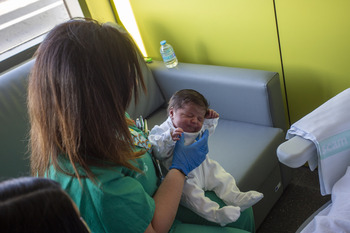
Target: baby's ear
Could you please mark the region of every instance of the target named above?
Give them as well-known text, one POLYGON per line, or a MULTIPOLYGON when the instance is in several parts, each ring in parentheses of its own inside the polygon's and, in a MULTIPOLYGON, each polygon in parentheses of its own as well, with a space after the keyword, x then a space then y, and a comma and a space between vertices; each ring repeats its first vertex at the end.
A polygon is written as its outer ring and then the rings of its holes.
POLYGON ((210 112, 210 109, 207 109, 205 114, 204 118, 207 118, 210 112))
POLYGON ((174 115, 174 109, 172 106, 169 110, 169 113, 168 113, 171 119, 174 115))

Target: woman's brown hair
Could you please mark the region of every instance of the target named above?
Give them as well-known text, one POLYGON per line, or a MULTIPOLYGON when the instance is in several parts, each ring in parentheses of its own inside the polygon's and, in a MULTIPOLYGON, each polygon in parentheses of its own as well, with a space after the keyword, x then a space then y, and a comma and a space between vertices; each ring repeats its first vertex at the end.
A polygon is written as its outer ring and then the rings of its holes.
POLYGON ((139 88, 146 90, 140 68, 140 54, 135 44, 128 34, 109 24, 100 24, 93 20, 83 19, 75 19, 59 25, 49 32, 35 54, 36 60, 29 79, 28 92, 28 106, 31 125, 30 133, 31 167, 33 175, 44 176, 51 164, 58 170, 79 178, 85 175, 92 179, 97 178, 90 170, 89 166, 113 166, 118 165, 137 170, 129 161, 140 155, 133 152, 132 141, 125 116, 125 112, 134 94, 136 101, 139 88), (65 170, 59 166, 58 156, 67 156, 74 169, 74 173, 65 170))

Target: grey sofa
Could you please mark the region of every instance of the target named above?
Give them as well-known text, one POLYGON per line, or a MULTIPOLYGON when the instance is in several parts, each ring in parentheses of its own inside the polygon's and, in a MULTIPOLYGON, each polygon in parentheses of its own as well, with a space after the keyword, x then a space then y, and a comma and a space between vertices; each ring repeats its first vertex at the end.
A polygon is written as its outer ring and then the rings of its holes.
MULTIPOLYGON (((127 112, 135 119, 141 115, 148 120, 149 128, 164 121, 167 117, 166 104, 172 94, 177 90, 185 88, 192 88, 200 92, 209 100, 211 108, 215 109, 221 116, 215 134, 209 138, 209 154, 211 158, 216 160, 230 173, 236 178, 237 184, 242 191, 255 190, 264 193, 264 199, 254 206, 254 212, 257 229, 282 193, 289 181, 289 170, 279 163, 276 154, 276 148, 284 141, 286 126, 283 104, 278 73, 265 71, 215 66, 180 63, 176 68, 166 69, 162 62, 154 61, 153 63, 143 66, 143 73, 145 77, 148 94, 142 93, 137 106, 133 101, 127 112)), ((33 59, 7 72, 0 75, 0 179, 29 175, 29 156, 27 152, 27 137, 29 126, 26 108, 26 90, 28 74, 33 64, 33 59)))

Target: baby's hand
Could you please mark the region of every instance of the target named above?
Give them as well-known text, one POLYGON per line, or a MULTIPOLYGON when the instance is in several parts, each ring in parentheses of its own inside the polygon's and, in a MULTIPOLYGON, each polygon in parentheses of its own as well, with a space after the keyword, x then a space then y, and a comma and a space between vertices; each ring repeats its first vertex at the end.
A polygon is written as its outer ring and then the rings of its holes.
POLYGON ((177 141, 179 140, 182 133, 184 132, 182 128, 176 128, 175 130, 171 132, 171 136, 173 140, 173 141, 177 141))
POLYGON ((206 119, 212 119, 220 117, 219 116, 219 114, 215 111, 213 109, 209 109, 205 116, 206 119))

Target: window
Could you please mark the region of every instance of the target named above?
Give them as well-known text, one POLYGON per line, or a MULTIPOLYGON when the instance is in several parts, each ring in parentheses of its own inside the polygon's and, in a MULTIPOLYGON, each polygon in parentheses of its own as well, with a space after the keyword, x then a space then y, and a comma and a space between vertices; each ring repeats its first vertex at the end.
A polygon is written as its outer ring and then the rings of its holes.
POLYGON ((30 58, 38 45, 42 40, 44 35, 56 25, 74 16, 82 16, 82 14, 77 0, 0 0, 0 73, 3 71, 19 62, 30 58))

